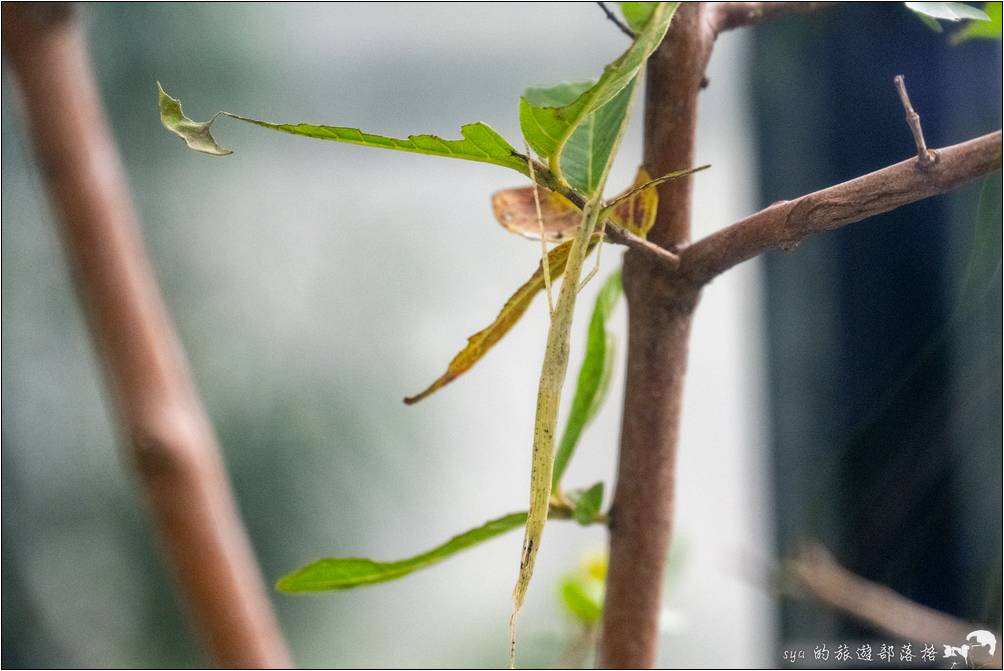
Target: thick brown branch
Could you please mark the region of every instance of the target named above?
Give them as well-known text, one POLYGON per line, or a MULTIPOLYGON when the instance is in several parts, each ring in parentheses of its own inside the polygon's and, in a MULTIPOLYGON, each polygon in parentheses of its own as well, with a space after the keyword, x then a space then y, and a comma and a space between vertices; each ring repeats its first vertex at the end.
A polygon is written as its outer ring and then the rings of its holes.
MULTIPOLYGON (((630 249, 625 256, 623 276, 629 316, 627 376, 616 489, 611 514, 610 556, 599 663, 604 668, 644 668, 654 666, 657 656, 661 591, 673 520, 676 452, 691 316, 699 296, 695 288, 678 284, 666 265, 630 249)), ((698 94, 713 42, 705 28, 705 6, 689 2, 679 9, 661 46, 649 62, 645 114, 645 166, 651 174, 662 175, 693 166, 698 94)), ((671 250, 689 240, 691 211, 691 177, 686 177, 659 185, 659 206, 656 221, 648 237, 654 243, 671 250)))
POLYGON ((998 131, 963 143, 936 150, 937 162, 923 168, 916 157, 845 182, 789 201, 781 201, 680 250, 681 264, 678 272, 700 286, 726 270, 771 248, 791 248, 807 235, 836 229, 929 197, 950 191, 970 180, 1002 167, 1002 133, 998 131))
MULTIPOLYGON (((807 546, 796 558, 788 561, 786 577, 793 579, 801 592, 806 593, 827 606, 845 613, 879 631, 902 639, 958 646, 966 642, 967 635, 975 630, 986 629, 981 625, 964 621, 912 601, 883 585, 872 582, 849 571, 838 563, 824 547, 817 545, 807 546)), ((995 651, 993 662, 995 666, 1000 667, 1001 651, 999 647, 995 651)))
POLYGON ((831 2, 721 2, 711 4, 709 11, 709 24, 714 35, 733 29, 752 25, 795 13, 807 13, 830 7, 839 3, 831 2))
POLYGON ((81 30, 64 14, 29 4, 3 3, 3 47, 19 83, 38 160, 43 167, 76 284, 129 445, 128 457, 138 470, 165 549, 201 635, 217 664, 224 667, 289 667, 290 660, 234 500, 214 432, 198 399, 180 346, 146 258, 118 152, 106 122, 81 30))

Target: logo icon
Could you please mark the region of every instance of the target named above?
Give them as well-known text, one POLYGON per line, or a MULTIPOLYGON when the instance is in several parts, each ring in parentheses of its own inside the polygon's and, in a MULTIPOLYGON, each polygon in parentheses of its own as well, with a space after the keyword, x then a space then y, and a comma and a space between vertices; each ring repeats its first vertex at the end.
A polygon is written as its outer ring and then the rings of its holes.
POLYGON ((992 632, 984 630, 977 630, 969 633, 966 638, 966 643, 959 646, 944 645, 944 658, 960 657, 967 662, 984 661, 992 658, 996 651, 997 642, 996 637, 992 632))

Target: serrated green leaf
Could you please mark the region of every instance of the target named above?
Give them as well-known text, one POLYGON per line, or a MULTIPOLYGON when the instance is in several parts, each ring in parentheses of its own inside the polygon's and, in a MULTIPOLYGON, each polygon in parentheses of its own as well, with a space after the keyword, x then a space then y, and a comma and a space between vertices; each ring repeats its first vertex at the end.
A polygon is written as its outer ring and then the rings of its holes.
POLYGON ((533 106, 544 107, 562 107, 571 103, 596 84, 595 79, 576 82, 565 82, 549 87, 529 87, 524 91, 523 98, 533 106))
MULTIPOLYGON (((541 156, 546 158, 552 172, 562 183, 571 186, 571 181, 564 171, 565 149, 576 130, 603 107, 612 101, 636 79, 643 64, 661 42, 679 3, 658 3, 646 25, 625 53, 606 67, 596 84, 583 91, 571 102, 559 105, 545 105, 535 104, 524 96, 520 103, 520 122, 524 137, 532 148, 541 156)), ((608 114, 616 118, 616 109, 611 109, 608 114)), ((621 130, 621 124, 616 128, 615 141, 621 130)), ((586 183, 581 174, 576 177, 581 183, 586 183)), ((600 185, 602 181, 597 173, 596 184, 600 185)))
POLYGON ((557 487, 585 428, 594 417, 606 395, 614 366, 615 339, 613 334, 606 329, 606 324, 622 293, 621 275, 619 269, 609 276, 597 296, 589 325, 585 356, 582 363, 570 412, 555 457, 551 486, 557 487))
POLYGON ((330 558, 316 561, 280 579, 276 587, 283 592, 306 592, 348 589, 393 580, 437 563, 456 553, 522 526, 526 521, 527 513, 514 513, 489 521, 483 525, 458 535, 429 551, 404 560, 388 562, 380 562, 363 558, 330 558))
POLYGON ((207 122, 195 122, 184 114, 180 101, 168 95, 158 81, 159 108, 161 121, 164 127, 182 138, 191 149, 207 154, 220 156, 229 155, 232 151, 222 147, 216 142, 210 132, 210 127, 217 116, 207 122))
POLYGON ((602 187, 601 181, 615 145, 624 125, 637 83, 637 78, 632 80, 611 100, 585 119, 572 134, 565 146, 561 159, 561 163, 564 177, 573 188, 582 194, 592 194, 602 187))
POLYGON ((961 2, 905 2, 904 4, 911 10, 919 15, 936 19, 956 22, 963 20, 990 21, 989 17, 981 10, 961 2))
POLYGON ((367 133, 355 128, 322 125, 274 123, 228 112, 220 112, 208 122, 194 122, 181 114, 180 102, 168 95, 161 89, 161 114, 165 126, 185 139, 191 149, 215 155, 225 155, 232 152, 221 148, 212 140, 209 129, 216 118, 221 115, 268 129, 311 138, 385 149, 445 157, 494 164, 512 169, 525 175, 529 174, 526 159, 499 134, 486 124, 480 122, 466 125, 461 128, 461 140, 448 140, 430 134, 414 135, 401 139, 367 133), (167 121, 164 112, 165 100, 169 101, 167 121))
POLYGON ((580 525, 587 526, 595 522, 602 506, 604 491, 604 482, 597 482, 587 490, 577 493, 570 493, 570 497, 573 501, 575 505, 574 512, 574 518, 580 525))
MULTIPOLYGON (((631 91, 629 87, 594 114, 589 115, 569 139, 562 161, 565 179, 573 188, 581 193, 591 193, 597 185, 597 180, 610 154, 611 146, 624 119, 630 99, 631 91)), ((568 82, 545 88, 527 88, 522 99, 534 107, 559 108, 570 104, 595 85, 592 81, 568 82)))
MULTIPOLYGON (((577 191, 584 194, 591 194, 600 186, 599 181, 624 122, 629 107, 635 84, 634 79, 610 101, 585 119, 572 134, 565 147, 561 162, 565 180, 577 191)), ((547 88, 529 88, 524 94, 524 99, 534 106, 543 107, 560 107, 570 104, 593 86, 594 82, 570 82, 547 88)))
POLYGON ((953 34, 950 40, 952 44, 959 44, 974 39, 1002 39, 1002 6, 1004 6, 1001 2, 986 2, 982 9, 988 17, 989 21, 970 22, 953 34))
POLYGON ((653 12, 658 4, 657 2, 620 2, 621 10, 629 28, 636 33, 640 32, 649 21, 653 12))

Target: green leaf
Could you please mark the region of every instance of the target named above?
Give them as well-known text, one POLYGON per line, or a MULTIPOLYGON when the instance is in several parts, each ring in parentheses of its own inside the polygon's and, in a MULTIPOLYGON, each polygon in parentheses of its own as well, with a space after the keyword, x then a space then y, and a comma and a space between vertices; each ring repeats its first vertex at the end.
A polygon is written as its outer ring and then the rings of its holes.
MULTIPOLYGON (((592 194, 600 185, 600 180, 628 111, 635 84, 633 79, 620 93, 594 113, 589 115, 572 134, 568 141, 561 160, 565 180, 579 193, 592 194)), ((571 103, 593 86, 595 82, 574 82, 559 84, 553 87, 527 89, 524 94, 524 100, 537 107, 561 107, 571 103)))
POLYGON ((580 525, 587 526, 595 522, 602 506, 604 491, 604 482, 598 482, 583 492, 570 493, 569 497, 575 502, 574 514, 574 518, 580 525))
POLYGON ((406 140, 367 133, 355 128, 322 125, 274 123, 227 112, 220 112, 209 121, 201 123, 194 122, 181 114, 180 102, 170 97, 161 89, 162 120, 167 128, 182 136, 192 149, 216 155, 224 155, 232 152, 218 147, 209 134, 209 128, 215 119, 221 115, 268 129, 301 136, 344 143, 488 163, 510 168, 525 175, 529 174, 526 158, 518 152, 499 134, 486 124, 480 122, 466 125, 461 128, 461 140, 448 140, 432 135, 411 135, 406 140), (177 108, 169 108, 171 125, 164 118, 164 103, 166 99, 177 108))
POLYGON ((648 22, 651 17, 653 12, 658 4, 657 2, 621 2, 621 11, 629 27, 636 33, 640 32, 648 22))
POLYGON ((990 21, 990 17, 981 10, 961 2, 905 2, 904 4, 911 10, 921 16, 930 18, 955 22, 965 20, 990 21))
POLYGON ((943 29, 940 23, 935 19, 927 15, 919 13, 913 14, 930 29, 936 33, 942 33, 943 29))
POLYGON ((605 282, 596 299, 588 331, 585 355, 581 366, 571 409, 555 458, 552 479, 553 486, 557 487, 585 428, 594 417, 606 395, 614 364, 615 340, 614 335, 606 329, 606 324, 622 292, 620 270, 611 274, 605 282))
POLYGON ((994 280, 1001 268, 1002 260, 1002 188, 1000 172, 997 171, 984 179, 977 210, 973 243, 964 277, 956 314, 961 316, 978 309, 985 295, 994 285, 994 280))
POLYGON ((330 558, 316 561, 280 579, 276 587, 283 592, 304 592, 348 589, 393 580, 437 563, 456 553, 522 526, 527 518, 526 512, 511 514, 495 519, 452 538, 441 545, 429 551, 404 560, 389 562, 380 562, 363 558, 330 558))
POLYGON ((952 44, 958 44, 973 39, 1002 39, 1002 2, 985 2, 982 10, 987 14, 989 21, 971 22, 953 34, 950 40, 952 44))
MULTIPOLYGON (((612 101, 633 82, 647 59, 662 41, 678 3, 659 3, 652 13, 651 18, 625 53, 606 67, 596 84, 583 91, 573 101, 554 104, 535 104, 525 96, 520 100, 520 124, 525 138, 530 146, 541 156, 546 158, 552 172, 563 184, 571 185, 563 166, 565 149, 576 130, 593 114, 612 101)), ((608 112, 611 117, 616 117, 616 107, 608 112)), ((621 128, 618 123, 614 137, 619 136, 621 128)), ((607 117, 596 122, 611 123, 607 117)), ((597 137, 595 126, 592 137, 597 137)), ((602 182, 597 173, 597 183, 602 182)))
POLYGON ((637 83, 636 77, 611 100, 585 119, 575 130, 566 144, 561 159, 561 163, 565 179, 577 191, 584 194, 593 194, 603 187, 602 180, 606 173, 606 167, 624 125, 637 83))
POLYGON ((561 604, 574 619, 585 625, 594 625, 601 619, 607 571, 607 558, 605 554, 588 553, 584 558, 579 568, 564 575, 559 585, 559 593, 561 604))
POLYGON ((576 574, 562 578, 559 587, 561 602, 567 612, 576 620, 584 624, 591 625, 598 623, 602 616, 603 582, 585 580, 576 574))
POLYGON ((218 145, 210 132, 210 128, 217 115, 207 122, 196 122, 184 115, 180 101, 168 95, 158 81, 160 119, 164 127, 182 138, 191 149, 208 154, 220 156, 229 155, 232 151, 218 145))
MULTIPOLYGON (((599 179, 602 175, 631 102, 635 84, 634 79, 608 102, 586 118, 570 137, 561 158, 561 164, 565 180, 577 192, 591 195, 599 186, 599 179)), ((544 88, 527 88, 522 98, 537 107, 559 107, 569 104, 594 85, 593 81, 571 81, 544 88)))

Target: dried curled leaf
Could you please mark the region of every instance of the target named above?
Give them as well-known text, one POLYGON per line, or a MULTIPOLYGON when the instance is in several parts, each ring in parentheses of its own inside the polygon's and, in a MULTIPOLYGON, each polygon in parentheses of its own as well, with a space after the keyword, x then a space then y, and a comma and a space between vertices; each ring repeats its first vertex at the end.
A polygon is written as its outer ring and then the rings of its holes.
MULTIPOLYGON (((627 194, 652 181, 645 167, 639 167, 633 185, 611 201, 619 201, 611 212, 610 219, 616 224, 644 238, 655 221, 658 205, 658 195, 655 185, 623 198, 627 194)), ((500 190, 492 196, 492 208, 497 221, 505 228, 511 232, 533 240, 539 240, 541 227, 538 221, 534 199, 534 186, 500 190)), ((572 237, 582 221, 582 212, 577 206, 562 195, 538 187, 539 198, 545 239, 551 242, 561 242, 572 237)))
POLYGON ((504 227, 511 232, 532 240, 540 240, 541 227, 548 242, 561 242, 571 238, 581 223, 582 217, 581 210, 565 197, 560 194, 538 187, 542 224, 538 221, 534 199, 534 187, 527 187, 507 189, 495 193, 492 197, 492 207, 496 220, 504 227))
POLYGON ((182 138, 191 149, 211 155, 222 156, 232 154, 231 150, 221 147, 211 135, 210 128, 216 116, 206 122, 196 122, 186 116, 183 111, 180 101, 167 94, 158 81, 160 119, 164 127, 182 138))
POLYGON ((637 172, 635 180, 631 187, 622 194, 611 200, 619 201, 610 213, 610 217, 616 224, 640 237, 645 238, 655 222, 659 201, 658 192, 654 185, 650 188, 640 190, 625 198, 623 196, 652 181, 648 172, 644 167, 640 167, 637 172))

